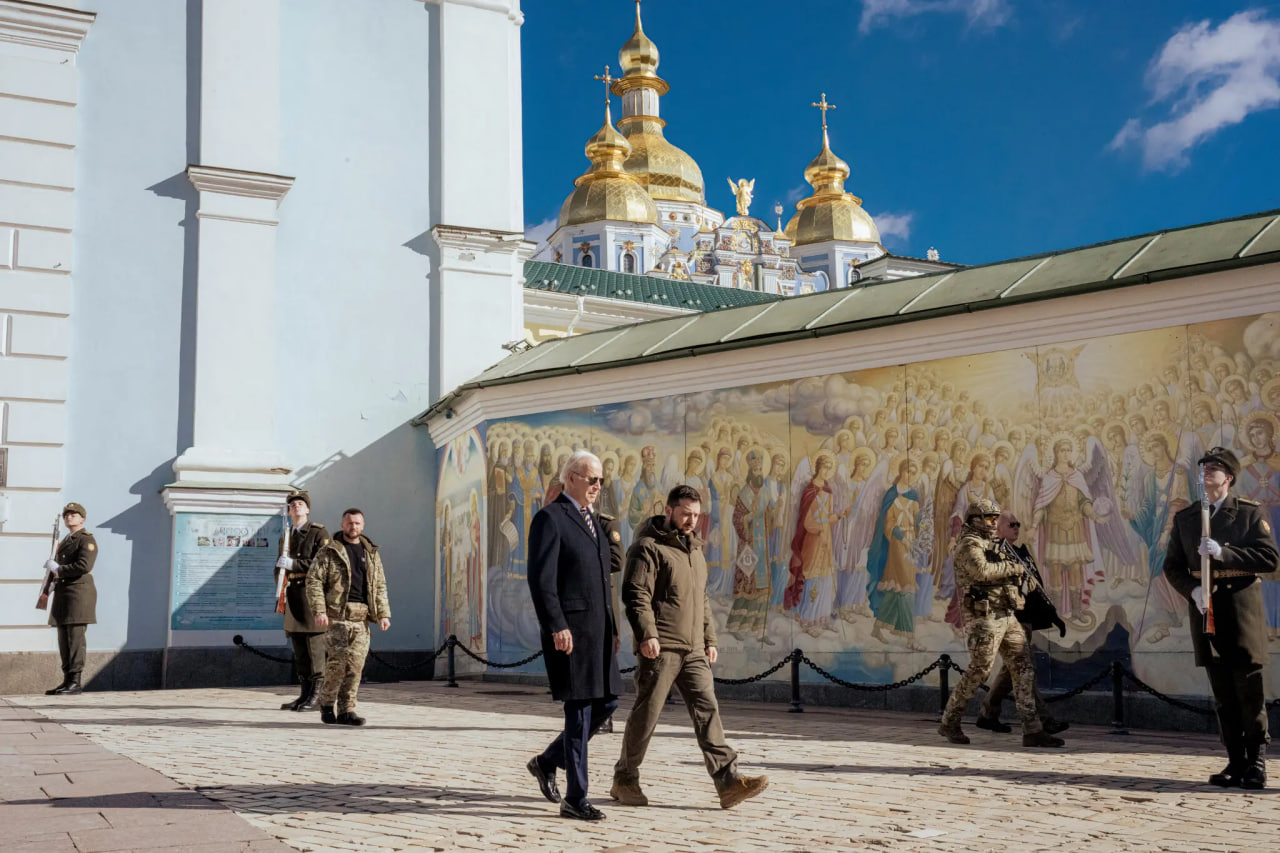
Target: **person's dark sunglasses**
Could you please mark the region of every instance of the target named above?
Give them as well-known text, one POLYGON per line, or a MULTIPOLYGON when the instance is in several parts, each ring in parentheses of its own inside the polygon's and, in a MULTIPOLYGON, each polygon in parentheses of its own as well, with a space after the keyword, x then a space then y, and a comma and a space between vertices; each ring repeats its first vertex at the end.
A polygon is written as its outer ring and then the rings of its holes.
POLYGON ((576 475, 587 482, 590 486, 594 486, 600 484, 604 478, 600 476, 586 477, 577 473, 576 475))

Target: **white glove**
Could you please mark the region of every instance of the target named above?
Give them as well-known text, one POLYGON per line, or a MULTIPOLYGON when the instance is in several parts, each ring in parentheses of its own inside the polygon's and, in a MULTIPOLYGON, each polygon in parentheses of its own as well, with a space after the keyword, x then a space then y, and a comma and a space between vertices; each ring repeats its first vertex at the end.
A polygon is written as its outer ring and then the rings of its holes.
POLYGON ((1207 556, 1217 559, 1221 557, 1222 551, 1221 545, 1212 538, 1205 537, 1201 539, 1198 551, 1199 556, 1207 556))
POLYGON ((59 570, 59 565, 54 559, 50 559, 45 562, 44 567, 47 571, 57 574, 59 570))
POLYGON ((1191 596, 1192 600, 1202 615, 1206 612, 1206 606, 1204 602, 1204 596, 1202 586, 1198 585, 1192 590, 1191 596))
POLYGON ((294 559, 287 556, 282 556, 277 560, 276 567, 287 571, 292 569, 295 563, 294 559))

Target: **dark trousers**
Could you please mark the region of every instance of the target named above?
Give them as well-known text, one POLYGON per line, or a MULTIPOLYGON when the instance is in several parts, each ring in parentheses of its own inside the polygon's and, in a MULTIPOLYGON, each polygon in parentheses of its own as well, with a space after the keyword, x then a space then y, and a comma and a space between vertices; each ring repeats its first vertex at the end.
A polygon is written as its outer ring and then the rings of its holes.
POLYGON ((1253 666, 1233 666, 1220 660, 1213 660, 1205 667, 1210 683, 1223 742, 1229 753, 1241 751, 1250 746, 1261 745, 1269 742, 1267 711, 1265 705, 1264 682, 1262 668, 1253 666))
POLYGON ((57 635, 62 669, 65 679, 79 678, 84 668, 87 653, 86 632, 87 624, 65 624, 57 626, 57 635))
POLYGON ((587 700, 568 700, 564 702, 565 727, 562 734, 551 742, 537 759, 544 771, 549 768, 565 769, 567 784, 564 799, 575 807, 581 807, 586 800, 588 785, 588 740, 595 735, 617 708, 617 698, 602 698, 587 700))
POLYGON ((736 752, 726 743, 714 689, 714 680, 709 661, 703 652, 664 651, 655 660, 638 656, 635 683, 637 695, 626 724, 621 755, 614 769, 615 780, 628 783, 638 782, 640 768, 664 705, 673 685, 679 690, 688 710, 707 771, 719 789, 737 777, 736 752))
POLYGON ((326 655, 326 632, 312 633, 299 633, 295 632, 290 634, 290 640, 292 645, 294 674, 299 683, 304 684, 309 680, 319 681, 324 675, 326 655))

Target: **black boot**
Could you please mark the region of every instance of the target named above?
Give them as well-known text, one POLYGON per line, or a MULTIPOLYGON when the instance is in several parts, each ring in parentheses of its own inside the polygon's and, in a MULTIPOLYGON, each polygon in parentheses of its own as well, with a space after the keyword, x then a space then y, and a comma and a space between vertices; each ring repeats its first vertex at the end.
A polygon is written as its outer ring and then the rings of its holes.
POLYGON ((57 686, 45 691, 45 695, 60 695, 71 682, 70 676, 64 676, 62 682, 57 686))
POLYGON ((74 673, 70 675, 65 683, 53 691, 53 695, 77 695, 83 692, 81 681, 81 677, 79 673, 74 673))
POLYGON ((1266 743, 1258 743, 1248 746, 1246 754, 1246 761, 1240 783, 1242 788, 1252 790, 1260 790, 1266 787, 1267 778, 1265 765, 1266 743))
POLYGON ((1211 775, 1208 780, 1210 784, 1220 787, 1239 787, 1247 764, 1246 750, 1241 742, 1235 741, 1226 743, 1228 755, 1228 764, 1222 771, 1211 775))
POLYGON ((321 721, 325 724, 334 724, 337 719, 333 705, 325 705, 321 707, 321 721))
POLYGON ((319 696, 320 678, 309 678, 304 686, 304 692, 302 697, 292 710, 302 712, 308 712, 316 710, 319 706, 319 696))
POLYGON ((280 710, 297 711, 307 696, 307 689, 308 681, 304 678, 300 683, 300 692, 298 697, 291 701, 284 703, 280 706, 280 710))

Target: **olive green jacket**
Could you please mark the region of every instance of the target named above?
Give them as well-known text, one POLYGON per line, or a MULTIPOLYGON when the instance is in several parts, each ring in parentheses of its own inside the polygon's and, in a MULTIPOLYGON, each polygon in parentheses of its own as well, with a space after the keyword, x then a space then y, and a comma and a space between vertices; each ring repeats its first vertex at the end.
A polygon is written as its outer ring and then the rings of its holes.
MULTIPOLYGON (((344 619, 351 585, 351 569, 346 550, 339 538, 332 538, 324 545, 312 563, 306 579, 307 599, 313 618, 325 612, 331 620, 344 619)), ((391 618, 386 581, 378 547, 362 534, 361 540, 366 550, 366 598, 368 602, 368 621, 373 622, 391 618)))
POLYGON ((637 539, 629 549, 621 595, 627 617, 633 631, 636 648, 646 639, 656 638, 663 650, 682 651, 702 651, 716 645, 716 634, 707 594, 707 568, 701 541, 696 535, 687 536, 684 542, 663 516, 654 516, 642 524, 637 533, 637 539))
POLYGON ((60 568, 54 587, 48 622, 50 626, 96 623, 96 611, 97 591, 91 572, 97 558, 97 545, 92 533, 83 528, 78 532, 67 535, 58 546, 54 558, 60 568))

